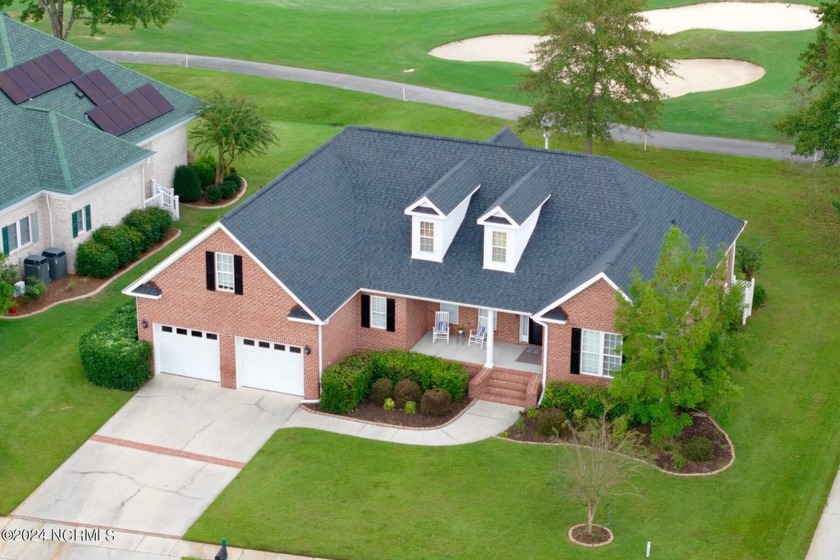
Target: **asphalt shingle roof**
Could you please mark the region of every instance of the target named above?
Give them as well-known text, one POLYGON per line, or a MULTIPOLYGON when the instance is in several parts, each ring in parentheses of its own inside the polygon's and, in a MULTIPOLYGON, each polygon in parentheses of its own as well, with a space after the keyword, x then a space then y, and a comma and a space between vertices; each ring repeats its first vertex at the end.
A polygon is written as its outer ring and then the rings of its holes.
POLYGON ((474 163, 469 159, 465 159, 449 170, 422 195, 446 215, 458 206, 480 183, 480 175, 474 163))
POLYGON ((489 208, 493 209, 499 207, 520 226, 551 194, 552 190, 551 182, 539 166, 535 166, 503 193, 489 208))
POLYGON ((222 219, 222 223, 320 319, 326 319, 360 288, 533 314, 602 271, 621 287, 627 288, 634 266, 645 276, 651 276, 664 234, 675 219, 695 247, 703 240, 712 248, 730 246, 745 223, 608 158, 363 128, 348 128, 305 158, 222 219), (411 218, 402 212, 446 173, 468 158, 479 173, 481 187, 472 197, 466 215, 442 263, 411 259, 411 218), (529 172, 541 197, 545 188, 551 194, 514 273, 483 269, 483 228, 476 220, 529 172))
POLYGON ((525 143, 509 128, 505 127, 498 132, 494 136, 490 138, 489 143, 511 147, 526 147, 525 143))
POLYGON ((191 117, 193 109, 200 103, 196 98, 25 25, 4 14, 0 14, 0 70, 7 69, 59 49, 85 73, 99 70, 124 93, 150 82, 174 106, 173 110, 117 138, 95 127, 84 114, 95 106, 87 97, 75 95, 80 91, 72 82, 17 105, 0 92, 0 140, 4 148, 0 151, 0 210, 42 190, 70 193, 76 192, 150 156, 151 152, 141 148, 137 144, 191 117))

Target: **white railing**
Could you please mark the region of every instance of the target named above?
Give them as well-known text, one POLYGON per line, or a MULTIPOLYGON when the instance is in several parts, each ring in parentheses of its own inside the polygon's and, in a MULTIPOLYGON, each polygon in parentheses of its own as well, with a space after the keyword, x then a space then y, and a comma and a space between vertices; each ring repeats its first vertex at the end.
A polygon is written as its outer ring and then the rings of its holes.
POLYGON ((744 290, 742 324, 746 324, 747 318, 751 316, 753 305, 753 298, 755 286, 755 277, 748 281, 746 280, 739 280, 733 275, 732 280, 733 284, 736 283, 740 284, 744 290))
POLYGON ((175 221, 180 218, 179 207, 179 196, 174 194, 174 189, 163 186, 155 180, 151 178, 152 194, 150 198, 144 200, 143 207, 158 207, 169 211, 175 221))

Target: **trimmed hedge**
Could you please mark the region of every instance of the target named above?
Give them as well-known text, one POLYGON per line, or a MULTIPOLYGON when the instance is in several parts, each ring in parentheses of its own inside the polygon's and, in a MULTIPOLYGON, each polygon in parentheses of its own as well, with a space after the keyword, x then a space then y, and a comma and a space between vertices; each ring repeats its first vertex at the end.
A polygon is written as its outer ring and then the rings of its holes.
POLYGON ((326 412, 340 414, 344 414, 353 411, 369 392, 373 378, 369 354, 358 354, 349 356, 325 370, 322 375, 320 408, 326 412))
POLYGON ((415 381, 423 392, 427 391, 432 388, 441 388, 447 390, 454 401, 458 401, 466 396, 468 387, 469 375, 465 367, 460 364, 445 361, 438 357, 400 350, 372 353, 373 378, 378 378, 382 377, 390 379, 396 384, 403 379, 409 379, 415 381))
POLYGON ((541 407, 544 408, 561 410, 567 418, 576 418, 575 411, 581 411, 578 416, 594 418, 600 417, 604 411, 604 402, 613 405, 608 416, 611 420, 627 413, 628 409, 626 405, 615 400, 609 393, 608 387, 603 385, 584 385, 568 382, 550 381, 546 387, 541 407))
POLYGON ((171 214, 166 210, 156 207, 150 207, 139 211, 146 214, 151 224, 155 243, 163 240, 167 237, 173 226, 173 220, 171 214))
POLYGON ((194 168, 186 165, 182 165, 175 168, 173 183, 175 194, 179 196, 181 202, 193 202, 199 200, 202 186, 199 176, 194 168))
POLYGON ((117 255, 106 246, 93 240, 89 240, 79 245, 76 256, 76 270, 78 274, 98 278, 109 278, 114 274, 120 264, 117 255))
POLYGON ((123 218, 123 224, 135 230, 141 234, 143 240, 141 248, 141 252, 147 251, 155 244, 166 237, 169 233, 172 227, 172 218, 168 211, 154 207, 134 210, 123 218))
POLYGON ((137 322, 135 302, 127 302, 118 308, 109 316, 82 335, 79 344, 80 357, 86 375, 91 382, 104 387, 129 391, 136 390, 152 377, 151 364, 152 348, 146 341, 137 341, 137 322))
POLYGON ((123 268, 134 259, 135 249, 131 239, 127 233, 128 227, 123 225, 117 227, 107 226, 103 226, 97 229, 93 233, 93 237, 94 241, 105 246, 115 254, 118 260, 118 268, 123 268))

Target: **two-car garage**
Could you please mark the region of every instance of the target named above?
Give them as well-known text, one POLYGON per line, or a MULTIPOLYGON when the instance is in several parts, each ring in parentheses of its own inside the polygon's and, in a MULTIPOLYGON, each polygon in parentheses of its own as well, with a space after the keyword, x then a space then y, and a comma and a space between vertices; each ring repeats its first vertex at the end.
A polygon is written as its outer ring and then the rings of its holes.
MULTIPOLYGON (((299 346, 236 336, 235 345, 236 385, 297 395, 304 395, 304 349, 299 346)), ((154 338, 156 373, 166 373, 219 382, 221 378, 221 358, 219 334, 169 325, 154 324, 154 338)))

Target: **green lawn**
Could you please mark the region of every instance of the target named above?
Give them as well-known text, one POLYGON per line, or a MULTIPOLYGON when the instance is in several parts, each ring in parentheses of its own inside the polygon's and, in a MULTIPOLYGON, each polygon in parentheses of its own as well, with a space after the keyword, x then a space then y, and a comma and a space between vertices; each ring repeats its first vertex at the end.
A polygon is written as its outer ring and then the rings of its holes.
MULTIPOLYGON (((190 0, 163 30, 108 28, 105 37, 90 38, 80 25, 70 39, 84 48, 167 51, 241 58, 374 77, 528 104, 528 99, 515 88, 526 68, 515 64, 445 61, 426 54, 433 47, 464 38, 495 33, 538 33, 540 15, 548 0, 425 0, 421 2, 410 0, 308 0, 304 2, 289 0, 190 0), (402 72, 413 67, 414 73, 402 72)), ((691 95, 666 102, 661 128, 674 131, 774 141, 780 137, 767 125, 781 116, 786 107, 785 96, 798 72, 797 55, 814 36, 814 31, 771 33, 731 33, 716 31, 690 31, 673 36, 664 43, 671 55, 681 57, 734 57, 754 62, 766 68, 768 74, 756 83, 740 88, 691 95)), ((651 0, 648 4, 651 9, 689 4, 693 0, 651 0)))

